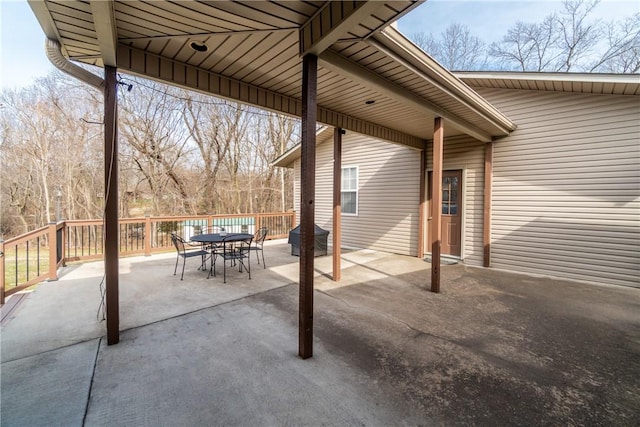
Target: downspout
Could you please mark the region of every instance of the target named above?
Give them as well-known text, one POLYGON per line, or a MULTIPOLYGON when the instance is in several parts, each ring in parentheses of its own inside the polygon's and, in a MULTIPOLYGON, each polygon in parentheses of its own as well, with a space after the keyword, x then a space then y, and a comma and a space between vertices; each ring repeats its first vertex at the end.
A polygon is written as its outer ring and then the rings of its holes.
POLYGON ((105 81, 101 78, 67 59, 62 53, 61 46, 57 41, 47 38, 45 41, 45 49, 47 57, 54 66, 67 74, 100 90, 104 90, 105 85, 105 81))

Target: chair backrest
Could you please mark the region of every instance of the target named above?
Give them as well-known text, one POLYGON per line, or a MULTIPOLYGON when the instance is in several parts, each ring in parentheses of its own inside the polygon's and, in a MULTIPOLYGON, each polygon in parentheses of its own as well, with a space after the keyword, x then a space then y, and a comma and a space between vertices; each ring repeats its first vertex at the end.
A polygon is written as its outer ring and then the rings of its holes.
POLYGON ((184 253, 186 252, 185 245, 185 241, 181 237, 174 233, 171 233, 171 238, 174 245, 178 253, 184 253))
POLYGON ((241 248, 251 248, 252 243, 254 240, 254 236, 251 236, 251 237, 245 240, 241 241, 241 248))
POLYGON ((258 245, 262 245, 264 242, 268 233, 268 228, 266 227, 260 227, 256 232, 254 236, 254 240, 257 246, 258 245))

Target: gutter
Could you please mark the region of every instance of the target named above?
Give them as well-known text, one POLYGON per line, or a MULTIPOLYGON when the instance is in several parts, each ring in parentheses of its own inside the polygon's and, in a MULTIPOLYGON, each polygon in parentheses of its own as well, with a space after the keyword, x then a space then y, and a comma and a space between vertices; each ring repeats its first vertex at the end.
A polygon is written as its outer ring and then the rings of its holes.
POLYGON ((550 81, 569 82, 615 84, 640 84, 640 76, 637 74, 596 73, 580 73, 558 72, 519 72, 497 71, 457 71, 452 73, 459 79, 484 79, 521 80, 550 81))
MULTIPOLYGON (((270 162, 271 167, 293 168, 294 161, 301 157, 301 143, 298 143, 270 162)), ((333 133, 333 127, 323 125, 316 131, 316 145, 319 145, 330 140, 333 133)))
POLYGON ((485 118, 504 134, 507 135, 518 127, 513 122, 483 98, 476 93, 466 84, 431 58, 403 35, 400 31, 392 27, 387 27, 374 37, 367 40, 368 43, 406 67, 410 69, 417 75, 425 76, 428 81, 439 89, 485 118), (391 47, 387 46, 384 42, 390 43, 391 47))
POLYGON ((61 47, 60 43, 52 39, 46 38, 45 43, 45 49, 47 57, 54 66, 65 73, 73 77, 98 89, 103 90, 105 86, 105 81, 101 78, 67 59, 62 53, 61 47))

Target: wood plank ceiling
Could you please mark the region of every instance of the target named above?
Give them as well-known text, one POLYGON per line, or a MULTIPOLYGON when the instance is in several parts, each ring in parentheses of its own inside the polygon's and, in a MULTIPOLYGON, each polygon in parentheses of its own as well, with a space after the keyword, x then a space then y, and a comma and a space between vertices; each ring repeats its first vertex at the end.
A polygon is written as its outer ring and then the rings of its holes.
POLYGON ((63 54, 72 60, 98 66, 115 65, 122 71, 246 103, 286 114, 299 116, 301 111, 302 68, 300 34, 322 34, 325 22, 333 22, 330 16, 337 7, 352 7, 360 11, 337 40, 325 41, 328 47, 319 52, 318 95, 318 120, 327 125, 336 126, 418 148, 433 135, 433 119, 439 115, 445 119, 446 136, 468 134, 485 141, 506 135, 516 127, 509 120, 467 86, 417 48, 389 24, 414 8, 419 2, 408 0, 362 2, 288 1, 146 1, 28 0, 47 37, 60 42, 63 54))

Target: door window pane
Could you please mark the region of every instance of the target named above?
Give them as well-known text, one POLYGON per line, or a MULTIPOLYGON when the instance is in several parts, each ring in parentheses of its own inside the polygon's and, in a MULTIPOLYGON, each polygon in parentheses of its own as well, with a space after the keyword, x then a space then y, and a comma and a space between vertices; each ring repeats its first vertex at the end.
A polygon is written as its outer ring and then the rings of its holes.
POLYGON ((443 177, 442 202, 442 215, 457 215, 458 192, 458 188, 459 180, 457 177, 443 177))

